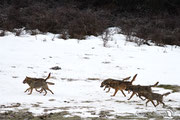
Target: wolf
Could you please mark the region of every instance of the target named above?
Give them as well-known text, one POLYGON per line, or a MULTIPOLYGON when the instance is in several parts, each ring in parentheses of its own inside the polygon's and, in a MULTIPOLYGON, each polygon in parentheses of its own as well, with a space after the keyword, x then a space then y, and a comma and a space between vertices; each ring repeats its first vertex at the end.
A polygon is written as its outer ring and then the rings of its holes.
POLYGON ((33 89, 34 89, 39 92, 41 93, 41 92, 45 91, 44 97, 47 93, 46 89, 47 90, 49 91, 53 94, 54 94, 48 87, 48 83, 50 85, 54 85, 54 83, 50 82, 46 82, 50 77, 51 73, 49 73, 47 77, 48 78, 42 79, 44 78, 35 78, 29 77, 25 76, 27 77, 23 80, 24 85, 26 82, 29 86, 30 87, 26 89, 25 92, 29 91, 30 89, 30 93, 28 95, 32 94, 33 89), (39 91, 36 89, 41 88, 41 90, 39 91))
POLYGON ((123 90, 125 90, 127 86, 132 85, 132 84, 135 80, 137 76, 137 75, 136 73, 131 81, 125 81, 131 78, 129 77, 125 78, 122 80, 108 79, 107 79, 102 82, 100 87, 104 87, 105 85, 105 88, 109 88, 109 90, 107 92, 111 91, 110 90, 110 88, 116 89, 115 90, 115 91, 113 95, 110 96, 115 96, 119 89, 126 98, 125 92, 124 94, 123 90))
POLYGON ((143 96, 144 97, 147 99, 146 105, 147 107, 147 103, 151 101, 154 106, 155 107, 159 105, 159 103, 163 104, 163 107, 165 107, 165 103, 163 101, 163 96, 166 96, 170 94, 170 92, 169 92, 162 94, 147 92, 142 92, 138 93, 139 97, 143 96), (156 106, 153 101, 154 100, 158 101, 157 102, 156 106))
MULTIPOLYGON (((152 91, 151 87, 156 87, 157 86, 159 82, 157 82, 153 85, 145 86, 137 85, 133 85, 127 86, 125 90, 130 92, 131 90, 133 92, 129 99, 127 100, 130 100, 135 94, 138 95, 138 93, 143 92, 148 92, 152 93, 152 91)), ((143 100, 143 99, 142 98, 142 100, 143 100)))
POLYGON ((107 93, 108 92, 110 91, 110 86, 108 85, 112 82, 123 81, 128 80, 132 77, 130 76, 128 77, 121 79, 123 80, 111 79, 112 78, 107 79, 102 82, 100 87, 104 87, 104 91, 107 87, 108 89, 107 93))

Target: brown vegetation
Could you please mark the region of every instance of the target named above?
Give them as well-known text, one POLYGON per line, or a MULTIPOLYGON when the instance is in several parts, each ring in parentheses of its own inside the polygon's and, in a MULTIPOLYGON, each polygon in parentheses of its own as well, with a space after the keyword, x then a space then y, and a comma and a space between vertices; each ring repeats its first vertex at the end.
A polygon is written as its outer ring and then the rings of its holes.
MULTIPOLYGON (((180 0, 115 0, 55 0, 2 0, 0 3, 0 30, 5 30, 12 31, 16 28, 21 28, 25 27, 26 30, 30 30, 32 31, 37 29, 43 32, 50 32, 62 34, 62 38, 74 38, 83 39, 87 35, 99 35, 109 27, 113 26, 117 26, 121 28, 123 33, 129 36, 136 36, 142 38, 138 41, 133 39, 129 41, 134 41, 138 43, 138 45, 145 44, 150 40, 158 45, 170 44, 171 45, 180 45, 180 0)), ((20 35, 19 31, 15 31, 16 35, 20 35)), ((1 31, 1 37, 3 34, 1 31)))

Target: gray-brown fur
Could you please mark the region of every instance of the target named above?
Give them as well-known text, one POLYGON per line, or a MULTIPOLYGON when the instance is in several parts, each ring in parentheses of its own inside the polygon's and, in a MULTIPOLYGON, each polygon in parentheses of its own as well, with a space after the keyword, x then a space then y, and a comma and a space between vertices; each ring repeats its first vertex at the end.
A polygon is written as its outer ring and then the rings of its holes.
POLYGON ((111 78, 107 79, 102 82, 100 87, 104 87, 105 85, 105 87, 104 91, 107 87, 108 89, 109 84, 111 84, 111 82, 117 82, 117 80, 120 84, 121 83, 126 80, 128 80, 132 77, 128 77, 124 78, 122 80, 112 79, 111 78))
POLYGON ((130 100, 134 95, 139 93, 142 92, 150 92, 151 94, 152 90, 151 87, 153 87, 157 86, 159 82, 157 82, 153 85, 148 86, 134 85, 130 85, 126 87, 127 92, 128 91, 132 91, 133 92, 131 96, 128 100, 130 100))
POLYGON ((147 100, 146 105, 147 107, 147 103, 151 101, 152 103, 155 107, 159 105, 159 103, 162 103, 163 105, 163 107, 165 107, 165 103, 163 101, 163 96, 166 96, 170 94, 170 92, 164 93, 166 94, 162 94, 147 92, 142 92, 138 93, 138 94, 141 99, 142 96, 146 98, 147 100), (153 101, 154 100, 158 101, 157 102, 156 106, 153 101))
POLYGON ((30 93, 28 95, 32 94, 33 89, 36 89, 36 90, 37 91, 41 93, 41 92, 45 91, 44 97, 47 93, 46 89, 47 90, 50 91, 53 95, 54 93, 48 88, 48 84, 53 85, 55 84, 51 82, 46 82, 47 79, 49 79, 51 74, 49 73, 48 77, 44 79, 42 78, 36 78, 26 77, 24 81, 23 80, 24 85, 26 82, 30 87, 29 88, 25 90, 25 92, 30 91, 30 93), (39 91, 37 89, 40 88, 42 89, 39 91))
POLYGON ((163 94, 162 95, 157 93, 153 93, 151 87, 155 87, 157 86, 159 82, 157 82, 153 85, 148 86, 134 85, 127 86, 126 90, 131 91, 133 92, 131 96, 128 100, 130 100, 136 93, 138 97, 139 96, 142 100, 146 100, 147 98, 146 105, 147 107, 147 103, 150 102, 154 105, 154 107, 158 106, 160 102, 161 103, 163 104, 163 107, 165 107, 165 105, 163 101, 163 96, 166 96, 170 94, 170 92, 163 94), (157 103, 155 106, 154 100, 158 101, 157 102, 157 103), (141 98, 144 97, 145 97, 145 99, 141 98))
POLYGON ((109 90, 107 92, 111 91, 110 90, 110 88, 116 89, 115 90, 115 91, 113 95, 111 96, 115 96, 119 89, 123 94, 125 96, 126 96, 123 91, 124 90, 126 89, 126 86, 131 85, 132 85, 132 83, 135 79, 137 75, 138 74, 134 75, 133 79, 130 81, 125 81, 131 78, 129 77, 125 78, 122 80, 108 79, 107 79, 102 82, 100 87, 105 87, 104 90, 107 88, 109 88, 109 90))

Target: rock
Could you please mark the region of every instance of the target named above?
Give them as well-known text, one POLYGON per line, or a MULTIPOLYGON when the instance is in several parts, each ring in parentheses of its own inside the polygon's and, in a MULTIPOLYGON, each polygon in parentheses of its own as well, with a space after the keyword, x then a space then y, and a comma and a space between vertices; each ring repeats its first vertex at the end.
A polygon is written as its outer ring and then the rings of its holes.
POLYGON ((61 70, 61 67, 57 66, 51 68, 49 69, 56 70, 61 70))

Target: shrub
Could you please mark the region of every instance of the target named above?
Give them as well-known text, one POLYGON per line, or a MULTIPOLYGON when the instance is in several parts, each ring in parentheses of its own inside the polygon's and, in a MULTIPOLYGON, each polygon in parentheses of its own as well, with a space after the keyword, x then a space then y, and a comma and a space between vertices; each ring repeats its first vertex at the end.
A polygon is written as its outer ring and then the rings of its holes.
POLYGON ((139 45, 149 40, 151 40, 158 45, 165 44, 180 45, 180 34, 178 29, 180 28, 180 4, 179 0, 4 0, 0 2, 0 29, 12 31, 16 28, 21 28, 25 27, 25 29, 30 30, 34 30, 38 29, 42 32, 50 32, 62 34, 62 38, 74 38, 83 39, 87 35, 97 35, 102 34, 103 31, 109 27, 114 26, 119 26, 124 34, 128 35, 127 39, 133 39, 140 36, 141 43, 138 43, 139 45))
POLYGON ((77 17, 76 17, 71 21, 70 22, 68 28, 68 30, 70 37, 75 38, 81 39, 85 37, 83 36, 90 35, 98 35, 102 33, 105 28, 107 28, 107 24, 106 23, 108 20, 106 18, 102 19, 102 18, 98 16, 98 13, 90 11, 91 10, 87 10, 85 11, 79 12, 77 13, 77 17))

